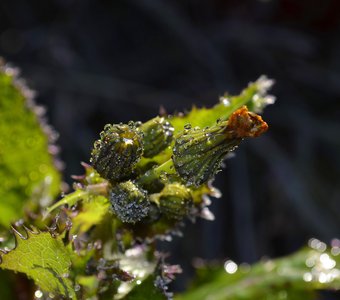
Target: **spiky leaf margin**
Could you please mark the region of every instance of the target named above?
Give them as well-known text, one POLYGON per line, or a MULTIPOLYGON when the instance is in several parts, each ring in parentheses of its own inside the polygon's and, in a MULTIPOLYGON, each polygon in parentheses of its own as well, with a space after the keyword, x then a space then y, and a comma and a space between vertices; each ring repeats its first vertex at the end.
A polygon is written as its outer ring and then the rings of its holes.
POLYGON ((34 280, 37 285, 44 291, 74 299, 77 299, 69 275, 71 262, 69 250, 63 244, 61 237, 52 237, 49 232, 35 232, 26 228, 24 234, 22 234, 14 228, 12 228, 16 241, 16 245, 14 249, 8 252, 3 250, 0 256, 0 268, 23 273, 34 280))
POLYGON ((34 199, 43 205, 48 205, 55 196, 60 192, 61 176, 58 169, 59 162, 55 159, 56 147, 53 143, 56 138, 56 134, 46 122, 44 115, 44 109, 35 105, 33 100, 34 96, 34 92, 27 88, 24 82, 18 78, 19 70, 9 67, 0 57, 0 175, 0 225, 7 227, 14 221, 23 216, 23 208, 27 201, 34 199))

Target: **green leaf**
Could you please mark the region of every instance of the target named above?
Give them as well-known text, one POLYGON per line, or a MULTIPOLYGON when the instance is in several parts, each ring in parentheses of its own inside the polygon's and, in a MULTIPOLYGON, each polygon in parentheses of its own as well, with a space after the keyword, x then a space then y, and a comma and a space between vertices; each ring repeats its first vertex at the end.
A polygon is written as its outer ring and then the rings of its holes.
POLYGON ((64 245, 60 237, 53 238, 48 232, 36 233, 26 230, 27 234, 27 237, 22 236, 21 234, 14 230, 16 239, 16 248, 5 254, 1 254, 0 259, 1 261, 0 268, 25 273, 28 277, 33 279, 38 286, 44 291, 74 299, 76 298, 69 275, 69 269, 71 264, 70 253, 64 245))
POLYGON ((83 233, 90 229, 92 226, 97 225, 102 222, 102 221, 105 216, 109 211, 110 204, 107 198, 103 196, 91 196, 88 201, 84 201, 80 212, 73 218, 72 217, 72 222, 73 226, 72 227, 71 232, 76 234, 83 233))
POLYGON ((38 108, 34 106, 32 98, 32 92, 25 87, 16 77, 16 71, 3 65, 0 59, 0 174, 0 225, 7 227, 14 221, 21 217, 23 212, 23 208, 26 201, 35 197, 40 199, 44 198, 45 205, 49 203, 60 191, 61 176, 55 166, 52 155, 48 152, 50 141, 46 133, 52 131, 47 125, 43 125, 41 114, 38 108))
POLYGON ((123 299, 126 300, 143 300, 147 299, 158 300, 163 300, 167 299, 167 298, 160 289, 156 287, 154 283, 155 279, 155 277, 151 275, 139 285, 138 285, 123 299))
POLYGON ((201 277, 191 290, 175 298, 178 300, 191 300, 212 299, 216 300, 241 299, 313 299, 317 290, 328 289, 340 289, 340 274, 339 265, 340 261, 339 248, 325 251, 325 244, 316 240, 316 247, 303 249, 292 255, 280 259, 270 260, 258 263, 249 269, 249 267, 245 268, 241 265, 237 269, 237 265, 231 261, 227 261, 225 265, 225 269, 211 270, 204 271, 205 275, 201 277))
POLYGON ((95 276, 94 275, 90 276, 78 276, 77 281, 83 288, 85 293, 87 297, 95 296, 97 294, 98 290, 98 283, 99 279, 95 276))
POLYGON ((175 129, 175 133, 182 131, 185 125, 189 124, 193 127, 198 126, 202 128, 216 124, 216 120, 227 120, 232 113, 244 105, 246 105, 250 111, 256 112, 261 112, 265 106, 274 102, 274 97, 266 94, 273 84, 273 80, 268 79, 266 76, 262 76, 254 82, 249 84, 239 95, 230 97, 226 96, 221 98, 220 102, 211 108, 199 108, 193 107, 189 113, 185 115, 180 115, 172 117, 169 120, 175 129))

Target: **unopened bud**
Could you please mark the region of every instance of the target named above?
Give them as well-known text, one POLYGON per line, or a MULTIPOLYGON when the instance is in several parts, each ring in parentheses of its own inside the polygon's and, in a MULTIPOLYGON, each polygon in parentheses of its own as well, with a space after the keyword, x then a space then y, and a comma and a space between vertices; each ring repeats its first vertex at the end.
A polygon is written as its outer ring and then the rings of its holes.
POLYGON ((256 137, 266 131, 268 127, 260 116, 248 111, 245 106, 233 112, 228 121, 220 122, 213 126, 203 129, 197 128, 189 129, 185 129, 181 136, 177 139, 173 151, 173 161, 176 171, 187 185, 193 185, 198 186, 206 182, 216 174, 220 167, 223 160, 228 152, 233 151, 245 137, 256 137))
POLYGON ((107 124, 104 128, 100 135, 101 138, 95 142, 91 155, 91 162, 93 166, 100 175, 111 182, 116 182, 128 177, 132 172, 135 166, 140 159, 143 153, 142 140, 142 134, 137 131, 133 124, 126 125, 124 124, 115 125, 107 124))
POLYGON ((174 129, 171 124, 162 117, 156 117, 141 125, 141 129, 144 137, 143 140, 144 151, 143 156, 148 158, 152 157, 156 155, 169 146, 172 140, 173 136, 174 129))
POLYGON ((114 212, 117 216, 122 222, 131 223, 135 223, 147 217, 150 210, 151 204, 148 198, 147 192, 138 186, 133 182, 129 180, 129 181, 119 183, 113 187, 110 193, 110 201, 114 212))
POLYGON ((188 215, 190 208, 192 204, 192 199, 191 194, 189 189, 183 185, 176 183, 172 184, 169 184, 164 187, 159 196, 159 204, 160 210, 167 218, 171 219, 180 220, 187 215, 188 215))

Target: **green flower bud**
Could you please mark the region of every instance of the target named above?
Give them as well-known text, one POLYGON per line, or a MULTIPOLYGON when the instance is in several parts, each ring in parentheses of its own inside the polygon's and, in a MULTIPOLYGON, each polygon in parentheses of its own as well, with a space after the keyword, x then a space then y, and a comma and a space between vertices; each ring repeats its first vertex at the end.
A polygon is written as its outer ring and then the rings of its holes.
POLYGON ((141 125, 140 129, 143 133, 144 137, 143 140, 144 152, 143 156, 148 158, 152 157, 156 155, 169 146, 172 140, 173 136, 174 129, 171 124, 162 117, 156 117, 141 125))
POLYGON ((180 220, 187 215, 188 215, 190 208, 192 204, 192 198, 191 193, 189 189, 183 185, 176 183, 172 184, 169 184, 164 187, 160 194, 158 199, 160 210, 167 218, 171 219, 180 220))
POLYGON ((95 170, 104 178, 112 182, 116 182, 128 177, 132 172, 135 166, 140 159, 143 153, 142 140, 142 134, 137 131, 133 123, 127 125, 123 124, 115 125, 107 124, 104 128, 100 135, 101 138, 95 142, 91 155, 91 162, 95 170))
POLYGON ((114 212, 117 216, 122 222, 131 223, 135 223, 143 219, 148 216, 151 206, 151 204, 148 198, 147 192, 139 187, 133 182, 129 180, 130 181, 122 182, 114 186, 110 192, 110 201, 114 212))
POLYGON ((195 128, 187 128, 177 140, 173 149, 173 161, 176 171, 187 185, 193 185, 198 186, 206 182, 216 174, 220 167, 223 160, 228 153, 236 148, 243 138, 248 137, 255 137, 266 131, 268 127, 261 117, 248 111, 245 106, 232 113, 228 121, 222 122, 218 122, 217 125, 203 129, 195 128))

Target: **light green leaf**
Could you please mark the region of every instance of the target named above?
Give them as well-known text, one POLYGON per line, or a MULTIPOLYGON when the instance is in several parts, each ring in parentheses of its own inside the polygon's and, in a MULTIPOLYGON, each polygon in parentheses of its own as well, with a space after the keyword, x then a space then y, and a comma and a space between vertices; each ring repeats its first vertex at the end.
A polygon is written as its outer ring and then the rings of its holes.
POLYGON ((83 287, 85 294, 86 292, 87 297, 91 297, 96 295, 98 292, 99 279, 95 276, 93 275, 91 276, 78 276, 77 278, 77 282, 83 287))
POLYGON ((274 103, 275 100, 273 96, 266 94, 273 84, 273 80, 268 79, 266 76, 262 76, 257 80, 249 84, 238 96, 226 96, 221 98, 219 103, 211 108, 199 108, 193 107, 191 111, 188 114, 175 116, 169 119, 169 120, 175 129, 175 133, 183 130, 185 125, 189 124, 193 127, 198 126, 201 128, 214 125, 218 119, 223 120, 227 120, 232 113, 244 105, 246 105, 250 111, 256 112, 261 112, 266 105, 274 103))
POLYGON ((50 142, 46 132, 52 130, 46 125, 42 125, 41 120, 41 115, 38 108, 34 106, 32 98, 32 92, 23 85, 16 77, 16 70, 9 68, 0 60, 0 170, 0 225, 8 227, 10 223, 16 220, 22 216, 24 203, 34 197, 43 198, 45 205, 59 193, 60 189, 61 176, 55 166, 52 155, 48 151, 50 142))
POLYGON ((27 230, 27 237, 22 236, 16 232, 16 247, 6 254, 1 254, 0 259, 1 261, 0 268, 11 270, 18 272, 25 273, 28 277, 33 279, 38 286, 44 291, 74 299, 76 298, 69 275, 69 270, 71 263, 70 254, 59 237, 54 238, 48 232, 38 233, 33 233, 27 230))
POLYGON ((192 289, 185 293, 175 298, 178 300, 195 300, 212 299, 216 300, 261 299, 271 299, 276 300, 283 299, 314 299, 317 290, 328 289, 340 289, 340 272, 339 265, 340 261, 339 248, 334 248, 330 251, 325 251, 326 244, 316 240, 314 244, 315 248, 305 248, 294 254, 284 258, 264 261, 256 264, 250 268, 249 267, 237 266, 233 261, 227 261, 225 265, 225 269, 220 268, 218 271, 207 270, 205 275, 196 283, 192 289))
POLYGON ((88 201, 84 201, 80 212, 71 220, 73 225, 71 231, 76 234, 82 233, 87 231, 93 226, 101 223, 105 215, 109 212, 109 208, 110 204, 107 198, 103 196, 91 196, 88 201))

